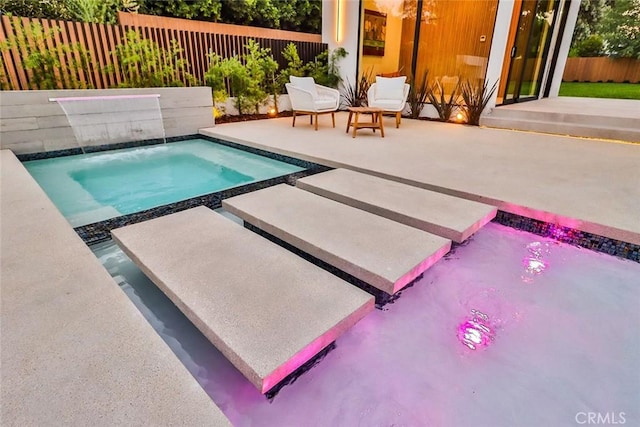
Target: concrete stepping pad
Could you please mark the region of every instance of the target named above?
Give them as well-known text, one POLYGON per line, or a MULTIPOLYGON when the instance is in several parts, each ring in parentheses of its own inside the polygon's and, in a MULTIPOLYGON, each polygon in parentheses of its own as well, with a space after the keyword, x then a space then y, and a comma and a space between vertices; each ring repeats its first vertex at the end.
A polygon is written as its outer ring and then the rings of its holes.
POLYGON ((290 186, 283 184, 223 200, 223 207, 252 225, 303 251, 389 294, 393 294, 411 282, 449 251, 451 244, 449 240, 290 186))
POLYGON ((337 169, 299 179, 296 184, 299 188, 384 217, 452 240, 459 243, 463 241, 493 219, 496 215, 497 207, 456 197, 345 169, 337 169))
POLYGON ((198 207, 167 216, 113 230, 112 236, 127 254, 191 321, 262 393, 266 393, 285 377, 314 356, 373 309, 375 300, 370 295, 205 207, 198 207))

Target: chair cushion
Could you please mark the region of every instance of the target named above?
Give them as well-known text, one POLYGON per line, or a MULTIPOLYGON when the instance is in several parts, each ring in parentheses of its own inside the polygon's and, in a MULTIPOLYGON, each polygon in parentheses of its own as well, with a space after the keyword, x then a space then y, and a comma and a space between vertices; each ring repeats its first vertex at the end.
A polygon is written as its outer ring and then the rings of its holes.
POLYGON ((395 111, 395 112, 403 110, 405 106, 402 100, 377 99, 376 99, 375 101, 369 101, 369 106, 383 109, 385 111, 395 111))
POLYGON ((313 77, 302 77, 290 76, 290 81, 293 85, 309 92, 312 94, 313 98, 316 98, 318 95, 316 86, 313 77))
POLYGON ((376 99, 402 100, 404 93, 404 85, 406 80, 406 76, 390 78, 387 78, 378 76, 376 79, 376 84, 375 95, 376 99))
POLYGON ((319 98, 314 99, 314 104, 318 110, 336 109, 337 108, 336 101, 334 98, 323 97, 319 97, 319 98))

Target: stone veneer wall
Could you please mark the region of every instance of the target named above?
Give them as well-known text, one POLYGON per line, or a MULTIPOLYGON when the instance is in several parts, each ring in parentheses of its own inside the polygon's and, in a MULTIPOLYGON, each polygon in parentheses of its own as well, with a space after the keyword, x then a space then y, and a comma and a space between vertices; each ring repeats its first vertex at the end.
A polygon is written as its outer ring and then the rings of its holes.
MULTIPOLYGON (((191 87, 185 88, 106 89, 102 90, 53 90, 7 91, 0 92, 0 149, 10 149, 16 154, 38 153, 78 148, 74 134, 62 109, 56 102, 50 102, 48 98, 123 95, 160 94, 160 105, 166 137, 196 134, 200 128, 210 127, 214 125, 212 96, 210 87, 191 87)), ((95 141, 96 145, 104 144, 108 141, 95 141)))

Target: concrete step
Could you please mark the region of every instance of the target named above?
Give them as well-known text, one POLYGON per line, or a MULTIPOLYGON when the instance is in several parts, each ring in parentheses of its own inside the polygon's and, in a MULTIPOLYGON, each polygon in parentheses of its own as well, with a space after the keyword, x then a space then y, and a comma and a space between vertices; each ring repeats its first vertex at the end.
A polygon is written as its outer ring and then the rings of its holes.
POLYGON ((566 135, 584 137, 609 139, 636 142, 640 142, 640 128, 608 126, 602 124, 602 121, 596 121, 591 124, 581 124, 568 122, 564 122, 560 120, 550 121, 545 121, 531 120, 523 118, 507 118, 500 116, 494 116, 493 113, 481 119, 480 125, 488 127, 519 130, 566 135))
POLYGON ((452 241, 287 185, 283 184, 224 200, 223 207, 252 225, 301 250, 389 294, 393 294, 411 282, 449 251, 452 241))
POLYGON ((192 209, 114 230, 112 236, 127 254, 194 324, 261 392, 265 393, 332 342, 374 308, 374 300, 370 295, 205 207, 192 209))
POLYGON ((497 208, 493 206, 463 199, 345 169, 337 169, 299 179, 296 185, 300 188, 331 199, 443 237, 461 243, 496 216, 497 208))
POLYGON ((611 128, 639 128, 636 117, 617 115, 605 115, 596 113, 577 111, 542 111, 534 106, 529 109, 527 109, 525 104, 515 106, 519 108, 499 107, 495 108, 485 117, 489 118, 519 120, 525 120, 543 122, 596 126, 611 128))

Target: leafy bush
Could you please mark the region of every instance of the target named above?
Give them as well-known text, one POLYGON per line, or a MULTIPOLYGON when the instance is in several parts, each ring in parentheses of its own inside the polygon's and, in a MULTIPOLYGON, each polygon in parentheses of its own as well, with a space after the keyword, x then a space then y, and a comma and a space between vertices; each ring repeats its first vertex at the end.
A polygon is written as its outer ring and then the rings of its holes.
POLYGON ((576 43, 572 49, 572 53, 575 53, 575 56, 582 57, 596 57, 604 55, 604 42, 601 36, 595 34, 591 35, 584 40, 576 43))
MULTIPOLYGON (((14 34, 0 42, 0 51, 4 52, 16 49, 21 53, 23 65, 27 71, 32 89, 78 89, 91 87, 91 83, 80 79, 79 74, 84 73, 88 76, 90 60, 87 52, 80 43, 69 45, 64 44, 60 45, 54 50, 47 47, 56 34, 60 32, 60 28, 55 26, 45 31, 39 22, 32 22, 25 25, 22 20, 10 19, 14 34), (69 62, 62 67, 60 57, 66 57, 69 62)), ((9 82, 3 74, 2 79, 2 88, 11 89, 9 82)))
POLYGON ((474 125, 479 125, 479 120, 481 115, 497 87, 497 80, 489 90, 487 83, 483 82, 481 86, 477 84, 473 84, 468 80, 461 84, 460 88, 460 92, 464 102, 462 109, 468 123, 474 125))
POLYGON ((190 64, 181 57, 182 49, 175 39, 171 39, 171 46, 167 49, 160 48, 153 40, 141 38, 140 34, 134 30, 126 32, 126 39, 125 43, 118 44, 111 55, 116 57, 121 70, 116 70, 113 65, 108 66, 109 71, 121 72, 124 80, 119 87, 133 87, 140 88, 149 87, 184 86, 183 79, 189 85, 196 85, 196 80, 188 71, 190 64))
POLYGON ((329 51, 325 51, 316 56, 315 60, 308 63, 305 68, 308 75, 314 78, 314 79, 317 84, 335 88, 340 84, 342 80, 340 74, 338 63, 339 60, 345 58, 348 54, 344 48, 340 47, 329 53, 329 51))
POLYGON ((276 73, 278 65, 271 55, 270 49, 262 49, 255 40, 250 39, 245 48, 245 53, 242 58, 237 55, 230 58, 222 58, 215 53, 210 55, 210 64, 205 76, 206 83, 212 87, 215 102, 223 102, 230 95, 228 89, 231 89, 231 95, 236 96, 236 104, 239 114, 243 114, 252 108, 257 113, 260 105, 266 104, 269 95, 274 93, 276 85, 276 73))
POLYGON ((305 74, 305 66, 299 55, 296 44, 290 42, 281 53, 287 62, 287 67, 281 70, 278 76, 278 82, 281 92, 285 84, 289 82, 289 76, 303 77, 305 74))

